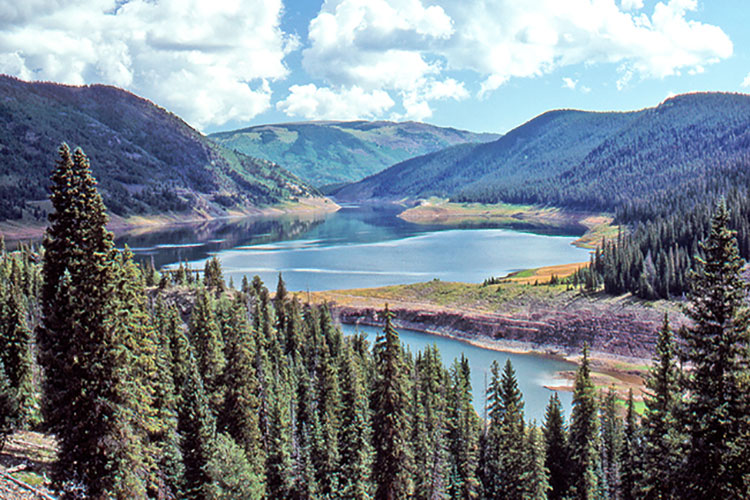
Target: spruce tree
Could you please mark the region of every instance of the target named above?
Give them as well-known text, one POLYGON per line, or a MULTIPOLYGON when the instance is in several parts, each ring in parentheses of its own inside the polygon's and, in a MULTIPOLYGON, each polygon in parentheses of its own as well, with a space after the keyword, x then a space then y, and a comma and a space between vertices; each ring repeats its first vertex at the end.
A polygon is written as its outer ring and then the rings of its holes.
POLYGON ((633 500, 641 497, 640 488, 642 476, 642 462, 641 457, 642 453, 641 436, 640 430, 636 419, 636 415, 632 389, 629 392, 623 432, 623 445, 621 449, 620 459, 621 469, 621 479, 620 492, 622 500, 633 500))
POLYGON ((683 342, 682 358, 692 368, 685 378, 686 399, 682 422, 687 436, 686 458, 681 477, 683 498, 743 498, 750 495, 750 450, 748 418, 750 407, 748 403, 748 317, 746 305, 747 285, 740 276, 744 263, 739 254, 735 235, 729 228, 729 213, 723 200, 713 217, 708 238, 700 246, 702 255, 697 257, 698 270, 692 277, 692 284, 687 312, 693 323, 692 327, 680 330, 683 342))
POLYGON ((642 494, 645 499, 670 499, 679 497, 680 485, 676 476, 680 464, 682 435, 678 420, 681 395, 679 386, 680 374, 677 362, 673 338, 667 315, 665 315, 663 325, 659 333, 653 363, 646 382, 648 391, 645 395, 645 411, 641 423, 643 431, 643 450, 641 456, 643 465, 642 494))
POLYGON ((341 477, 340 481, 341 497, 346 498, 365 499, 372 498, 373 490, 371 481, 373 454, 369 407, 367 396, 365 375, 362 368, 356 361, 354 352, 351 347, 351 343, 346 341, 341 372, 342 404, 341 427, 339 437, 340 453, 339 451, 341 477))
POLYGON ((477 475, 479 449, 478 444, 478 438, 480 426, 479 419, 472 404, 470 369, 468 360, 462 352, 461 358, 455 360, 451 370, 451 380, 448 399, 448 436, 451 466, 451 477, 449 489, 450 498, 457 499, 469 499, 478 498, 480 487, 477 475))
POLYGON ((373 475, 376 485, 375 498, 381 500, 398 500, 408 498, 413 492, 409 443, 409 432, 408 411, 409 401, 405 368, 401 346, 397 333, 392 324, 392 314, 386 306, 383 316, 385 324, 382 335, 377 338, 374 347, 374 353, 377 373, 372 395, 373 417, 372 421, 375 456, 373 475))
POLYGON ((601 427, 601 459, 604 483, 602 486, 607 493, 607 498, 618 498, 620 489, 620 458, 622 443, 622 424, 619 416, 617 412, 616 397, 616 391, 611 386, 603 398, 600 417, 601 427))
POLYGON ((577 371, 574 388, 570 433, 571 467, 572 471, 571 490, 574 498, 582 500, 589 500, 595 498, 601 482, 598 472, 600 468, 599 453, 600 448, 598 432, 597 403, 596 391, 590 377, 590 369, 588 355, 588 345, 584 344, 582 363, 577 371))
POLYGON ((221 409, 224 395, 223 378, 223 373, 226 363, 224 355, 224 348, 214 309, 214 302, 205 289, 201 288, 198 293, 190 321, 190 337, 196 353, 205 390, 209 400, 209 405, 215 415, 221 409))
POLYGON ((0 360, 0 449, 1 451, 4 447, 8 437, 16 428, 16 420, 18 412, 18 406, 14 391, 7 376, 1 358, 0 360))
POLYGON ((545 449, 545 464, 549 472, 549 481, 550 489, 548 496, 550 500, 560 500, 567 497, 570 484, 570 472, 569 468, 570 454, 567 431, 564 420, 562 404, 556 392, 554 392, 545 411, 544 433, 545 449))
POLYGON ((523 479, 525 490, 523 496, 524 500, 546 500, 550 489, 549 480, 549 471, 545 465, 545 448, 544 439, 538 427, 533 422, 527 433, 527 452, 526 469, 523 474, 523 479))
POLYGON ((133 425, 133 414, 138 408, 130 405, 140 396, 131 392, 126 374, 133 359, 123 335, 128 336, 117 317, 117 299, 112 234, 106 230, 107 216, 87 159, 79 148, 72 156, 67 146, 60 147, 60 159, 54 172, 51 198, 53 209, 45 236, 44 284, 42 290, 43 324, 38 336, 40 356, 45 373, 45 414, 48 427, 58 438, 59 450, 55 476, 62 483, 83 487, 88 495, 96 498, 106 494, 121 498, 137 498, 145 496, 149 471, 143 452, 142 434, 133 425))

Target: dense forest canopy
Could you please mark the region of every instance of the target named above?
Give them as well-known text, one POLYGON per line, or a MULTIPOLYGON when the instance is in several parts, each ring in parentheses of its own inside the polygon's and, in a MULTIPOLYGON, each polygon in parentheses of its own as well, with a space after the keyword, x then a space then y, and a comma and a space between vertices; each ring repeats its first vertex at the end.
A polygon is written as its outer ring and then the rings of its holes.
POLYGON ((176 116, 148 101, 118 88, 100 85, 78 87, 49 83, 30 83, 0 74, 0 220, 17 219, 39 223, 46 219, 48 191, 48 160, 63 140, 85 147, 92 160, 101 193, 111 213, 122 216, 172 212, 223 215, 229 207, 246 208, 271 204, 318 192, 277 165, 238 153, 214 143, 176 116))

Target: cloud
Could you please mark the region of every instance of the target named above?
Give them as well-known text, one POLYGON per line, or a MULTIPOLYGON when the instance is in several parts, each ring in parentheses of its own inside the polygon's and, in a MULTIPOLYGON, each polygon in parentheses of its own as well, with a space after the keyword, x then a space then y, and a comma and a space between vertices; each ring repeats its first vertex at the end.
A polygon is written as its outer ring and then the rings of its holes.
POLYGON ((309 119, 327 119, 350 120, 365 118, 373 118, 381 115, 393 106, 394 102, 386 92, 381 90, 375 90, 368 92, 357 86, 353 86, 341 91, 336 91, 329 88, 319 88, 312 84, 305 85, 291 85, 290 90, 290 95, 285 99, 277 103, 276 107, 290 116, 297 116, 309 119))
POLYGON ((750 88, 750 73, 748 73, 748 74, 740 85, 745 88, 750 88))
POLYGON ((567 88, 571 90, 575 90, 577 85, 578 81, 568 77, 564 77, 562 78, 563 82, 563 88, 567 88))
POLYGON ((59 0, 27 0, 23 2, 0 0, 0 71, 26 79, 55 81, 72 84, 105 83, 120 86, 144 96, 173 111, 199 128, 235 120, 248 120, 271 107, 271 93, 269 82, 285 78, 289 72, 283 61, 285 56, 299 45, 297 40, 283 33, 279 26, 282 9, 281 0, 202 1, 198 0, 59 0))
POLYGON ((341 92, 356 86, 368 91, 384 90, 404 108, 404 116, 429 116, 434 98, 426 89, 453 76, 469 72, 479 77, 479 97, 484 96, 513 79, 538 77, 571 65, 611 64, 618 74, 614 78, 619 89, 646 78, 660 79, 685 72, 692 74, 703 71, 705 67, 731 55, 733 51, 732 41, 719 27, 688 19, 688 14, 698 9, 697 0, 672 0, 656 3, 650 15, 643 11, 643 0, 528 0, 521 2, 514 0, 433 0, 428 7, 426 0, 327 0, 309 26, 309 47, 303 51, 303 65, 309 74, 341 92))

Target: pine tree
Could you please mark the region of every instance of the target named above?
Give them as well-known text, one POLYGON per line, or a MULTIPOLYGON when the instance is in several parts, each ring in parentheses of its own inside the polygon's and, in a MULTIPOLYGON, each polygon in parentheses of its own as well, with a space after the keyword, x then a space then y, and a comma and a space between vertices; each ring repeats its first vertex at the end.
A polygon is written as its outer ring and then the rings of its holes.
POLYGON ((551 397, 545 412, 544 432, 545 450, 545 464, 549 472, 549 479, 550 489, 548 496, 550 500, 560 500, 567 497, 570 484, 570 473, 569 469, 570 453, 566 426, 564 420, 562 405, 556 391, 551 397))
POLYGON ((709 237, 701 246, 702 256, 698 256, 698 272, 693 275, 688 314, 695 326, 680 330, 684 343, 683 358, 692 368, 685 379, 686 398, 683 423, 687 436, 686 460, 682 473, 683 498, 742 498, 750 495, 750 450, 748 418, 750 411, 747 386, 748 372, 748 314, 744 303, 747 293, 747 286, 740 275, 744 263, 739 256, 735 235, 729 228, 729 213, 723 200, 713 217, 709 237))
POLYGON ((365 375, 355 359, 355 354, 351 347, 351 342, 346 342, 341 371, 342 401, 341 428, 339 437, 341 478, 340 483, 342 498, 365 499, 372 498, 373 489, 371 483, 373 452, 371 440, 370 415, 365 380, 365 375))
POLYGON ((5 292, 6 300, 0 306, 0 353, 9 382, 14 391, 18 412, 14 417, 21 428, 27 428, 39 422, 38 408, 39 402, 38 395, 33 373, 34 365, 32 351, 33 337, 27 323, 27 313, 19 285, 12 282, 10 288, 5 292))
POLYGON ((575 382, 574 389, 570 431, 571 469, 572 469, 571 488, 574 498, 582 500, 594 499, 600 487, 600 479, 597 472, 600 468, 596 392, 590 377, 590 369, 588 355, 588 345, 584 344, 582 363, 577 372, 575 382))
POLYGON ((54 172, 51 199, 54 211, 50 215, 50 225, 45 235, 44 285, 42 291, 43 324, 38 336, 42 364, 45 370, 45 416, 49 429, 57 435, 60 447, 55 474, 60 482, 83 486, 89 496, 98 497, 107 494, 120 498, 137 498, 145 496, 149 464, 144 460, 142 435, 133 426, 133 412, 138 410, 130 405, 139 395, 130 393, 125 375, 132 359, 123 337, 124 333, 117 318, 117 300, 112 234, 106 230, 107 215, 86 157, 80 148, 71 156, 67 145, 60 147, 60 159, 54 172))
POLYGON ((478 417, 472 403, 470 371, 468 360, 462 352, 460 359, 456 359, 451 369, 451 380, 448 399, 448 436, 451 466, 450 498, 457 499, 469 499, 478 498, 480 486, 477 476, 478 460, 478 435, 480 426, 478 417))
POLYGON ((533 423, 529 428, 527 434, 527 462, 526 469, 523 475, 523 479, 525 487, 525 491, 523 496, 524 500, 546 500, 550 489, 549 480, 549 471, 545 465, 545 449, 544 440, 538 427, 533 423))
POLYGON ((500 475, 503 465, 500 453, 501 440, 500 431, 502 424, 500 373, 498 361, 493 361, 490 366, 490 381, 487 387, 486 408, 487 415, 480 439, 480 460, 479 475, 482 485, 482 498, 500 498, 500 475))
POLYGON ((227 340, 227 366, 225 377, 227 390, 220 421, 221 426, 245 452, 251 473, 245 480, 255 495, 263 496, 265 453, 263 446, 258 414, 260 405, 258 398, 259 386, 254 365, 257 347, 248 322, 244 300, 239 296, 232 306, 225 336, 227 340))
POLYGON ((527 445, 525 437, 525 428, 522 397, 511 361, 507 360, 503 370, 501 381, 501 404, 499 410, 501 414, 500 441, 500 451, 501 461, 503 465, 500 471, 500 491, 501 498, 514 499, 523 499, 530 488, 525 476, 528 468, 527 445))
POLYGON ((679 497, 680 487, 676 477, 681 456, 681 445, 682 437, 678 421, 679 405, 682 398, 679 387, 680 374, 675 353, 675 347, 667 315, 665 315, 663 325, 659 333, 652 367, 646 382, 648 392, 645 396, 645 410, 642 421, 644 444, 641 456, 643 464, 642 496, 647 499, 670 499, 679 497))
POLYGON ((214 310, 213 301, 208 294, 205 289, 201 289, 198 293, 190 321, 190 336, 195 349, 205 390, 209 400, 209 406, 216 415, 221 408, 224 395, 223 378, 223 373, 226 363, 224 355, 224 348, 214 310))
POLYGON ((376 498, 380 500, 398 500, 407 498, 412 494, 411 463, 409 446, 408 397, 406 374, 402 351, 397 332, 392 325, 392 315, 386 306, 383 316, 385 322, 383 334, 378 337, 374 347, 377 375, 374 385, 372 397, 373 420, 373 443, 376 455, 373 474, 376 485, 376 498))
POLYGON ((7 438, 16 428, 16 419, 18 412, 18 406, 14 391, 7 376, 1 358, 0 361, 0 451, 4 448, 7 438))
POLYGON ((216 295, 218 296, 225 291, 226 287, 222 273, 221 264, 217 256, 214 256, 207 260, 204 267, 204 284, 209 289, 215 291, 216 295))
POLYGON ((639 428, 636 419, 636 415, 632 389, 630 389, 628 397, 626 413, 623 432, 623 445, 621 449, 620 459, 621 469, 622 470, 620 491, 622 500, 633 500, 641 497, 639 490, 642 474, 641 461, 642 449, 639 428))
POLYGON ((613 386, 606 393, 603 398, 600 418, 601 424, 601 460, 604 477, 604 482, 603 487, 607 493, 607 498, 618 498, 620 489, 620 458, 622 443, 622 425, 619 417, 617 413, 616 398, 616 393, 613 386))

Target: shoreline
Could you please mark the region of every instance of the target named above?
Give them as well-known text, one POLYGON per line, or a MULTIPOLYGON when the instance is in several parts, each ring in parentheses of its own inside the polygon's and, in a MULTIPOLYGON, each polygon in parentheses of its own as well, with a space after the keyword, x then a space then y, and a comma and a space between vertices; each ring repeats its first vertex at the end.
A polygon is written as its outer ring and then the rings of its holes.
MULTIPOLYGON (((249 218, 278 217, 295 214, 321 214, 337 212, 341 207, 329 198, 322 197, 302 198, 297 202, 288 202, 267 207, 242 210, 230 210, 227 214, 214 216, 207 214, 201 214, 191 213, 182 215, 174 214, 137 215, 124 218, 115 215, 110 217, 107 230, 117 233, 127 233, 140 231, 144 233, 161 230, 167 228, 213 221, 229 221, 249 218)), ((27 224, 3 220, 0 224, 0 235, 5 239, 6 243, 18 243, 30 240, 41 240, 48 225, 46 221, 42 224, 27 224)))
POLYGON ((604 239, 616 238, 619 227, 613 225, 614 218, 611 214, 570 211, 559 208, 530 205, 467 203, 451 202, 444 198, 432 198, 416 201, 414 206, 407 208, 397 216, 403 220, 417 224, 433 224, 449 226, 472 224, 478 225, 489 224, 508 227, 521 230, 557 230, 568 233, 577 233, 578 238, 572 245, 593 249, 604 239))

